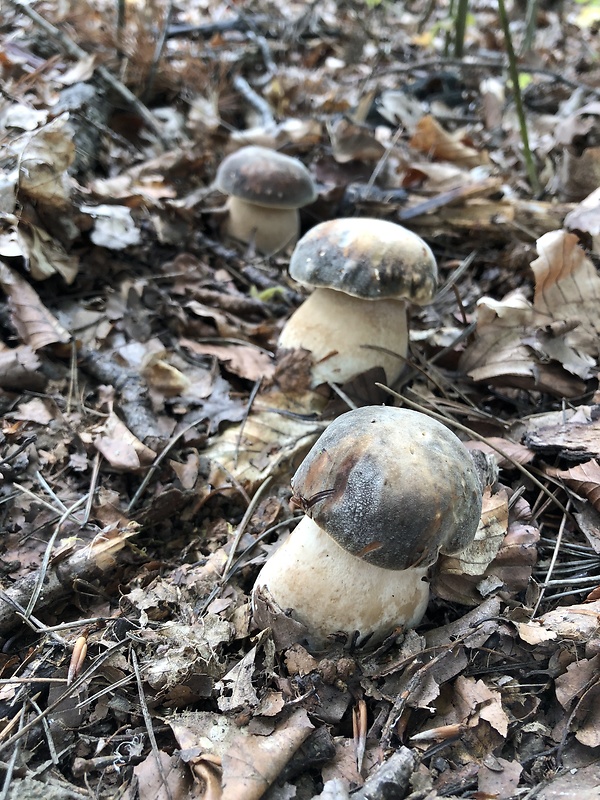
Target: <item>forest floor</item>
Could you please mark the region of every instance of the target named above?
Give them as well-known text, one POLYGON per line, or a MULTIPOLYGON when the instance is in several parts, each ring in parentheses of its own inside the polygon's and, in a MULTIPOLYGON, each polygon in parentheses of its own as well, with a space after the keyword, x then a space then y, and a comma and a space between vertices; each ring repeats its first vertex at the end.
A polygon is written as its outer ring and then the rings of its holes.
POLYGON ((82 2, 5 0, 0 25, 0 399, 1 545, 0 636, 0 798, 203 798, 207 800, 394 798, 593 798, 600 784, 600 395, 598 388, 600 281, 600 81, 597 3, 541 2, 529 27, 523 2, 507 7, 532 158, 528 169, 497 3, 470 2, 464 43, 445 3, 291 2, 82 2), (323 652, 310 652, 286 615, 261 631, 251 617, 250 592, 260 567, 302 514, 291 502, 290 478, 306 444, 284 435, 247 444, 254 416, 283 394, 291 404, 308 389, 302 360, 277 352, 278 332, 309 291, 288 277, 289 249, 268 256, 223 236, 226 198, 213 185, 224 156, 249 143, 266 146, 302 160, 316 184, 317 200, 301 210, 302 233, 335 217, 375 217, 402 224, 426 239, 438 261, 441 282, 433 303, 411 309, 410 356, 390 395, 380 368, 343 387, 322 386, 318 413, 305 415, 311 438, 352 405, 394 403, 441 419, 471 448, 489 456, 481 526, 468 555, 441 558, 431 573, 432 600, 417 631, 396 631, 374 651, 334 638, 323 652), (226 439, 237 454, 225 470, 214 455, 226 439))

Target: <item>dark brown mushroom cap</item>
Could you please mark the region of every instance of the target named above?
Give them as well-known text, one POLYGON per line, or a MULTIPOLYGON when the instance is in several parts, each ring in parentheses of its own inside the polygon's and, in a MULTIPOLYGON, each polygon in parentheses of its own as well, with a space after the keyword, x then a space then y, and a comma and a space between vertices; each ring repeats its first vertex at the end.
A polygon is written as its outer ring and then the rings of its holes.
POLYGON ((405 298, 419 305, 431 301, 437 286, 437 265, 431 249, 418 235, 399 225, 388 221, 365 218, 342 218, 321 223, 310 230, 298 243, 292 255, 289 270, 291 276, 299 282, 311 286, 335 289, 363 299, 405 298))
POLYGON ((444 425, 418 412, 396 408, 372 406, 357 409, 342 415, 329 426, 310 451, 292 479, 292 486, 296 497, 309 516, 347 551, 379 567, 400 570, 433 564, 440 551, 449 554, 463 550, 474 538, 481 514, 482 488, 469 453, 459 439, 444 425))
POLYGON ((226 157, 219 167, 215 180, 215 186, 224 193, 260 206, 293 209, 307 205, 316 199, 316 191, 310 174, 304 165, 299 160, 260 146, 247 146, 226 157))

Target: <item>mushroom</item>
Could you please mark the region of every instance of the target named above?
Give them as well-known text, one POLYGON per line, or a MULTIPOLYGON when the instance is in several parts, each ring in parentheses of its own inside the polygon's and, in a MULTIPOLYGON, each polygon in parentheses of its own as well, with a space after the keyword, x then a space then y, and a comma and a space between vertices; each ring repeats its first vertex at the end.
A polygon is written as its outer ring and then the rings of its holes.
POLYGON ((286 349, 304 349, 310 351, 314 359, 313 386, 326 382, 342 383, 375 366, 383 366, 389 383, 396 380, 403 368, 408 348, 407 303, 425 304, 431 300, 437 285, 437 265, 431 249, 418 235, 392 222, 366 218, 346 218, 320 223, 309 231, 296 245, 290 263, 290 275, 300 283, 317 288, 292 315, 281 332, 279 346, 286 349))
POLYGON ((425 612, 429 597, 428 570, 440 553, 453 554, 467 547, 475 537, 481 513, 482 487, 470 454, 458 438, 444 425, 418 412, 390 407, 368 406, 341 415, 327 428, 305 458, 291 481, 295 499, 307 512, 284 544, 267 560, 256 580, 252 598, 256 622, 266 627, 270 623, 273 604, 306 627, 308 647, 319 650, 325 646, 332 635, 339 632, 359 643, 380 643, 394 628, 410 628, 418 624, 425 612))
POLYGON ((257 250, 263 254, 270 255, 296 242, 299 234, 299 216, 298 209, 316 200, 316 192, 310 173, 299 160, 264 147, 246 146, 226 157, 219 167, 215 180, 215 187, 229 196, 227 204, 227 216, 223 225, 223 232, 228 236, 246 243, 254 242, 257 250))

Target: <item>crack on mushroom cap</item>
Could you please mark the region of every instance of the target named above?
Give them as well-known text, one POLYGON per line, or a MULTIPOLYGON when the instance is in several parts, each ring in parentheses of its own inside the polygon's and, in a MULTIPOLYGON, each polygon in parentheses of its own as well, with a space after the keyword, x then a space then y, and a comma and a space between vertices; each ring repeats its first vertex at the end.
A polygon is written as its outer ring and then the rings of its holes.
POLYGON ((445 426, 417 412, 387 407, 365 407, 340 416, 326 430, 300 466, 292 480, 293 491, 307 503, 306 513, 346 550, 368 562, 389 569, 404 569, 434 564, 439 552, 450 553, 461 551, 473 540, 480 519, 482 488, 469 453, 457 437, 445 426), (311 504, 309 499, 328 489, 333 491, 311 504))
POLYGON ((297 159, 263 147, 250 146, 242 148, 226 157, 219 167, 215 180, 216 187, 223 192, 260 206, 293 209, 300 208, 316 200, 316 191, 310 174, 302 162, 297 159))
POLYGON ((290 275, 300 283, 321 288, 329 287, 363 299, 379 299, 384 297, 405 298, 417 304, 430 302, 437 287, 437 265, 431 249, 418 235, 403 227, 389 221, 365 218, 343 218, 320 223, 309 231, 297 244, 291 259, 289 269, 290 275))

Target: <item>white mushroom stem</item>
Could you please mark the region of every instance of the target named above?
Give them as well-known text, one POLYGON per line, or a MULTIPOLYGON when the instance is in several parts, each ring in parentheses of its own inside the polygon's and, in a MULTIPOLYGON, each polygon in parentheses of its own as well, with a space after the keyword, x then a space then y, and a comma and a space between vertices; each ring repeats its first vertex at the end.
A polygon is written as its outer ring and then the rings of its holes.
POLYGON ((227 203, 227 216, 223 224, 223 233, 240 241, 247 243, 254 242, 256 249, 266 255, 271 255, 288 246, 295 244, 299 235, 299 214, 297 209, 269 207, 249 203, 237 197, 230 197, 227 203))
POLYGON ((343 383, 373 367, 380 366, 384 368, 388 383, 393 383, 403 370, 408 348, 407 304, 402 300, 394 299, 367 300, 355 297, 339 291, 318 287, 292 315, 285 325, 280 335, 279 346, 288 349, 305 349, 312 353, 315 364, 313 371, 313 386, 327 381, 343 383))
POLYGON ((424 615, 429 597, 429 586, 425 579, 427 568, 414 568, 393 571, 372 565, 345 551, 310 518, 305 516, 287 540, 266 562, 259 574, 253 592, 265 590, 283 611, 291 609, 293 618, 304 624, 311 633, 308 645, 313 649, 321 649, 327 645, 329 636, 339 631, 350 637, 358 630, 358 644, 371 634, 370 643, 380 642, 396 627, 411 628, 418 624, 424 615))

